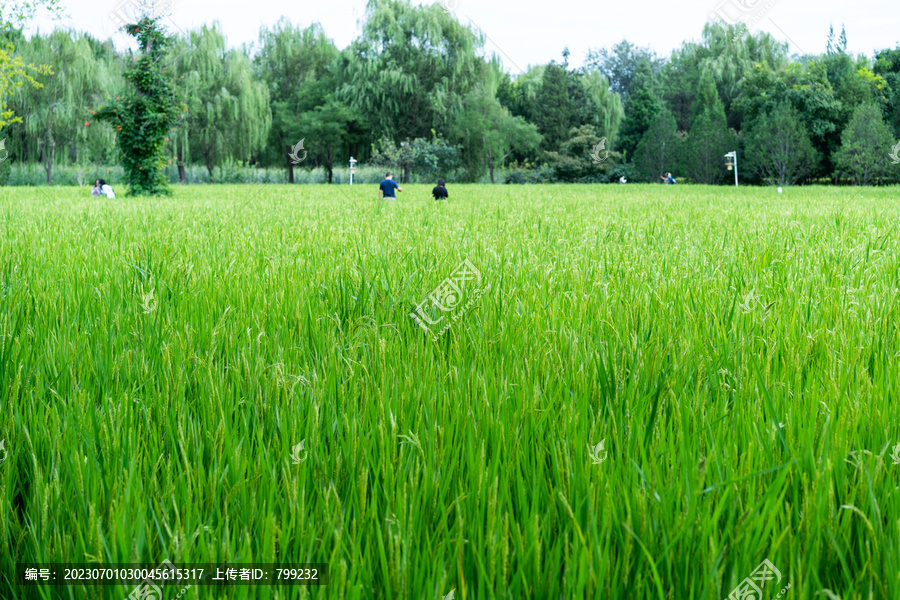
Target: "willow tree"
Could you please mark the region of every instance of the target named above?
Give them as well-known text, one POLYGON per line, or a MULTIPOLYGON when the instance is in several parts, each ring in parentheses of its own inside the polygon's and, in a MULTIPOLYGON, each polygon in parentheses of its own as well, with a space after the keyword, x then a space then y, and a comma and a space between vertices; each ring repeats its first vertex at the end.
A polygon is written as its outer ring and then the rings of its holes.
POLYGON ((580 123, 593 125, 599 135, 606 138, 610 146, 614 145, 620 128, 625 116, 622 99, 618 93, 611 90, 610 82, 603 74, 596 70, 587 70, 577 80, 583 91, 584 102, 577 107, 580 123))
POLYGON ((42 88, 22 87, 13 97, 13 103, 24 117, 23 136, 36 142, 38 157, 45 171, 47 184, 52 184, 53 169, 61 151, 77 162, 78 150, 86 145, 92 126, 97 129, 90 106, 90 99, 109 83, 104 65, 95 59, 93 48, 86 36, 69 31, 57 30, 45 37, 35 34, 28 43, 19 44, 19 50, 26 61, 49 65, 53 72, 44 79, 42 88))
POLYGON ((179 165, 198 159, 206 166, 210 179, 214 180, 214 168, 233 161, 248 164, 263 146, 271 125, 271 114, 268 91, 263 83, 255 80, 250 60, 243 50, 229 49, 217 23, 210 27, 205 25, 198 30, 189 32, 187 38, 179 38, 175 44, 171 66, 177 86, 177 95, 184 105, 173 132, 179 165))
MULTIPOLYGON (((28 85, 39 88, 41 84, 35 77, 50 74, 50 67, 46 65, 37 65, 25 62, 21 56, 17 56, 15 46, 7 40, 5 43, 0 43, 0 130, 12 123, 21 122, 21 118, 6 103, 15 89, 28 85)), ((62 15, 61 0, 3 0, 0 4, 0 33, 7 33, 19 30, 42 9, 56 18, 62 15)))
POLYGON ((484 43, 483 35, 463 25, 437 3, 413 7, 408 0, 369 0, 361 34, 345 53, 343 83, 339 97, 367 116, 379 137, 387 136, 395 140, 431 136, 431 131, 447 131, 455 114, 462 108, 462 100, 481 80, 486 65, 479 55, 484 43))

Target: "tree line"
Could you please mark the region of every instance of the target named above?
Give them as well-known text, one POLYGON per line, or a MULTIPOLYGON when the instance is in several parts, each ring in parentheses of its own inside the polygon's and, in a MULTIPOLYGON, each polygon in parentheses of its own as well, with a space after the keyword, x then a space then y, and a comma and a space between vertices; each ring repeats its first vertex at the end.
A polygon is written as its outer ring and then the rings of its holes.
POLYGON ((709 184, 725 183, 724 153, 737 149, 743 181, 784 185, 818 183, 888 184, 900 181, 897 139, 900 135, 900 49, 878 51, 871 57, 849 55, 845 33, 830 32, 825 54, 797 56, 770 35, 709 23, 698 41, 685 42, 667 58, 626 41, 589 51, 582 68, 570 68, 567 48, 558 60, 514 74, 507 73, 479 30, 462 24, 439 4, 412 6, 408 0, 369 0, 358 39, 339 50, 318 23, 303 28, 285 19, 262 30, 256 44, 230 48, 217 22, 169 39, 148 60, 143 52, 119 52, 111 42, 60 29, 28 38, 12 23, 0 35, 0 136, 17 163, 40 164, 52 184, 54 166, 74 164, 110 165, 128 162, 122 148, 152 145, 153 160, 178 169, 183 182, 187 165, 203 165, 213 181, 216 167, 239 165, 285 169, 292 183, 295 169, 323 168, 329 178, 353 156, 362 163, 394 170, 402 181, 448 177, 458 181, 555 182, 657 181, 668 170, 688 181, 709 184), (114 108, 127 101, 138 107, 147 100, 127 95, 148 78, 166 97, 166 132, 156 127, 153 137, 125 138, 129 125, 114 108), (302 139, 302 163, 294 153, 302 139))

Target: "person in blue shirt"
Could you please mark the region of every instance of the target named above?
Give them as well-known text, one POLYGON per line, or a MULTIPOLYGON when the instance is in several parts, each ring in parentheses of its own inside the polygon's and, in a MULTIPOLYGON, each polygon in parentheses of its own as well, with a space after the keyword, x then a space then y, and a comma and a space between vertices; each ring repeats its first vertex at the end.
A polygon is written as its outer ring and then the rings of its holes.
POLYGON ((663 175, 661 175, 661 179, 663 180, 665 184, 676 184, 676 180, 675 179, 671 174, 670 172, 663 175))
POLYGON ((392 179, 392 173, 388 172, 385 177, 385 179, 380 183, 379 190, 379 199, 386 199, 396 201, 395 190, 402 192, 402 188, 392 179))

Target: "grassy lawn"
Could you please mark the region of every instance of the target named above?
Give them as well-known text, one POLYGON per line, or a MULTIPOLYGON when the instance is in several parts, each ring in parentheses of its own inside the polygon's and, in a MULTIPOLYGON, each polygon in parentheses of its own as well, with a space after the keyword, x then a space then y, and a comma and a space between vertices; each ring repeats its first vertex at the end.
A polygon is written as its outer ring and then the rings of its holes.
POLYGON ((169 199, 90 199, 84 189, 0 188, 0 441, 0 598, 125 598, 134 586, 21 586, 15 563, 243 563, 328 562, 328 586, 191 587, 182 598, 442 599, 543 598, 723 600, 767 558, 782 578, 767 582, 762 598, 810 598, 825 588, 844 600, 900 598, 900 468, 891 455, 900 438, 900 207, 896 188, 720 188, 623 185, 619 186, 450 186, 450 203, 430 202, 430 186, 405 186, 397 204, 380 204, 371 186, 218 186, 178 188, 169 199), (425 301, 463 266, 470 278, 461 295, 425 301))

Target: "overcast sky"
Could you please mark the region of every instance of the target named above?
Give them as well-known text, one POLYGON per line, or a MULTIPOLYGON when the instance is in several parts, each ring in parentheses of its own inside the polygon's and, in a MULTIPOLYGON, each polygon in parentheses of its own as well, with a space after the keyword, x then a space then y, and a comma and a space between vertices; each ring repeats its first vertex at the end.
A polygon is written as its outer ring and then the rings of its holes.
MULTIPOLYGON (((721 6, 724 15, 741 15, 756 24, 751 29, 764 30, 791 44, 791 53, 823 53, 830 23, 839 32, 842 23, 846 25, 849 51, 871 56, 875 50, 897 47, 900 36, 900 13, 895 0, 709 0, 670 1, 654 0, 445 0, 460 21, 477 25, 489 39, 487 49, 497 53, 511 73, 560 58, 564 46, 571 50, 570 64, 580 66, 588 49, 609 46, 626 39, 666 56, 684 40, 698 39, 708 16, 721 6), (739 1, 754 9, 741 14, 739 1)), ((282 16, 304 26, 317 21, 341 49, 357 36, 367 0, 169 0, 174 2, 170 23, 171 29, 188 30, 218 19, 231 46, 257 41, 260 27, 273 24, 282 16)), ((116 35, 116 27, 110 16, 124 0, 62 0, 69 16, 59 24, 41 17, 34 22, 42 31, 63 24, 104 39, 116 35)))

